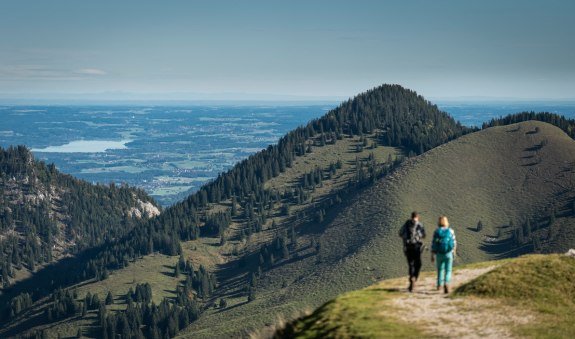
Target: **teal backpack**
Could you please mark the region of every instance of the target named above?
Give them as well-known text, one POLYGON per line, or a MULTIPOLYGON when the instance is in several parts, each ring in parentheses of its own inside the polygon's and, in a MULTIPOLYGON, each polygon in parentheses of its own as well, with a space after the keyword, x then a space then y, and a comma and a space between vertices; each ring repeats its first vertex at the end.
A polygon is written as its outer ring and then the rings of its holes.
POLYGON ((434 234, 432 246, 432 251, 436 253, 442 254, 446 254, 451 252, 454 248, 454 237, 450 228, 438 228, 434 234))

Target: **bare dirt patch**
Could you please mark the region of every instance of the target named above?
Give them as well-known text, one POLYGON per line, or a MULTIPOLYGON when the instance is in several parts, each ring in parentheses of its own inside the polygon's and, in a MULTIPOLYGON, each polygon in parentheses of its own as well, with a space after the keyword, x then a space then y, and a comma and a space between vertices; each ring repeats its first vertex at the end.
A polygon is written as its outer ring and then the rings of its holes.
MULTIPOLYGON (((497 300, 471 297, 461 298, 453 298, 440 291, 436 291, 435 284, 435 275, 421 277, 414 293, 409 293, 402 285, 399 289, 403 293, 389 301, 394 310, 394 316, 399 320, 410 323, 414 323, 431 335, 449 338, 513 338, 512 328, 518 325, 525 324, 535 318, 528 311, 503 304, 497 300)), ((495 268, 496 266, 485 267, 485 268, 455 270, 452 282, 452 289, 473 279, 495 268)), ((386 309, 386 314, 390 309, 386 309)))

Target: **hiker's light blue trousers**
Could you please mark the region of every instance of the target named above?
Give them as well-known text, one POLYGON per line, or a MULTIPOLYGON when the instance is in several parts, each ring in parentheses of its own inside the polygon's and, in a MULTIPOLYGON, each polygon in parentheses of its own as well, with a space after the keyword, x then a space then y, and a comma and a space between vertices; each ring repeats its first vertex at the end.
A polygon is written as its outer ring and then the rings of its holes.
POLYGON ((451 253, 443 254, 437 253, 436 255, 437 277, 437 286, 441 286, 445 284, 449 284, 451 280, 453 260, 453 252, 449 252, 451 253))

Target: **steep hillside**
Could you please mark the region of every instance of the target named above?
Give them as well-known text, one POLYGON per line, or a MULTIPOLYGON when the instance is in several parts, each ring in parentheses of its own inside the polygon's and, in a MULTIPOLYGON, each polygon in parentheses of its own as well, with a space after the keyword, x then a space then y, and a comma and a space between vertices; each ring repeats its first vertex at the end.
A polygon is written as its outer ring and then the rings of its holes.
POLYGON ((35 271, 38 265, 43 265, 63 257, 123 236, 142 218, 150 218, 159 214, 159 210, 154 201, 143 191, 127 187, 93 185, 61 173, 52 165, 47 165, 34 159, 30 151, 21 146, 16 148, 0 149, 0 252, 3 256, 0 260, 0 281, 4 288, 35 271))
POLYGON ((341 292, 365 286, 378 279, 405 274, 405 265, 397 230, 412 210, 419 210, 429 230, 433 230, 437 215, 448 214, 458 236, 460 251, 459 263, 473 262, 512 256, 531 251, 561 251, 575 244, 561 231, 572 229, 573 196, 572 181, 574 167, 575 142, 558 128, 542 122, 525 122, 520 124, 490 128, 465 136, 404 162, 398 169, 369 187, 348 195, 348 202, 318 225, 306 225, 300 234, 299 243, 321 243, 319 251, 302 252, 296 259, 263 272, 257 280, 257 296, 255 300, 225 312, 210 313, 191 326, 188 333, 209 336, 254 324, 254 328, 275 323, 275 314, 290 314, 325 301, 341 292), (476 230, 480 220, 484 228, 476 230), (527 218, 531 227, 527 230, 527 218))
MULTIPOLYGON (((274 145, 241 162, 228 172, 223 174, 184 201, 168 209, 158 217, 136 227, 127 235, 81 255, 78 259, 45 271, 41 279, 52 281, 52 285, 42 285, 32 279, 15 287, 18 292, 35 288, 34 298, 40 303, 43 297, 82 281, 93 282, 94 270, 106 272, 123 269, 132 262, 156 252, 174 256, 183 252, 188 257, 183 260, 202 262, 198 257, 220 264, 212 266, 219 286, 214 292, 210 290, 197 300, 206 311, 212 312, 213 308, 206 308, 215 301, 226 306, 216 311, 223 314, 230 310, 242 310, 246 300, 264 300, 264 289, 260 287, 259 277, 268 271, 282 266, 297 275, 301 265, 308 266, 306 259, 314 260, 322 244, 316 240, 323 231, 323 225, 334 216, 336 211, 347 205, 349 198, 388 173, 402 161, 405 155, 414 155, 470 132, 416 93, 396 85, 384 85, 361 94, 329 112, 325 116, 289 133, 274 145), (194 250, 190 253, 182 250, 190 247, 204 252, 194 250), (64 276, 58 273, 64 270, 70 273, 64 276)), ((292 283, 288 278, 271 282, 267 291, 292 283)), ((186 285, 182 279, 198 278, 198 270, 184 272, 179 288, 186 285)), ((160 335, 171 335, 181 329, 181 325, 171 330, 163 322, 160 335)), ((144 335, 151 336, 152 325, 143 327, 144 335)), ((140 323, 130 323, 130 331, 138 331, 140 323)), ((105 324, 99 320, 92 326, 104 328, 105 324)), ((163 272, 154 270, 150 275, 150 279, 163 272)), ((188 297, 179 301, 192 306, 188 297)), ((113 312, 116 317, 124 317, 124 312, 113 312)), ((228 329, 237 333, 238 326, 228 329)), ((37 321, 46 322, 39 315, 37 321)))
POLYGON ((414 293, 408 293, 405 287, 405 279, 386 280, 364 289, 343 294, 325 304, 313 312, 284 326, 275 333, 274 338, 334 338, 343 337, 388 338, 439 337, 452 338, 507 337, 570 338, 575 334, 573 319, 575 308, 572 278, 575 274, 575 258, 562 255, 530 255, 511 260, 493 261, 462 267, 454 271, 454 283, 458 288, 453 295, 447 296, 434 290, 434 276, 432 272, 424 273, 419 286, 414 293))

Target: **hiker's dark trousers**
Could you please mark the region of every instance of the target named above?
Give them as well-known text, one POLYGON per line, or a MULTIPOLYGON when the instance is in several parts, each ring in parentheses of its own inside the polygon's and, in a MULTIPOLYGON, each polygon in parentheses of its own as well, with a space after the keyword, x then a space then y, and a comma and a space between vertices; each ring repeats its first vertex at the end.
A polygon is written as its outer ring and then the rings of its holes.
POLYGON ((409 268, 409 277, 417 279, 419 275, 422 264, 421 257, 421 247, 416 247, 412 248, 408 247, 405 250, 405 254, 408 262, 409 268))

